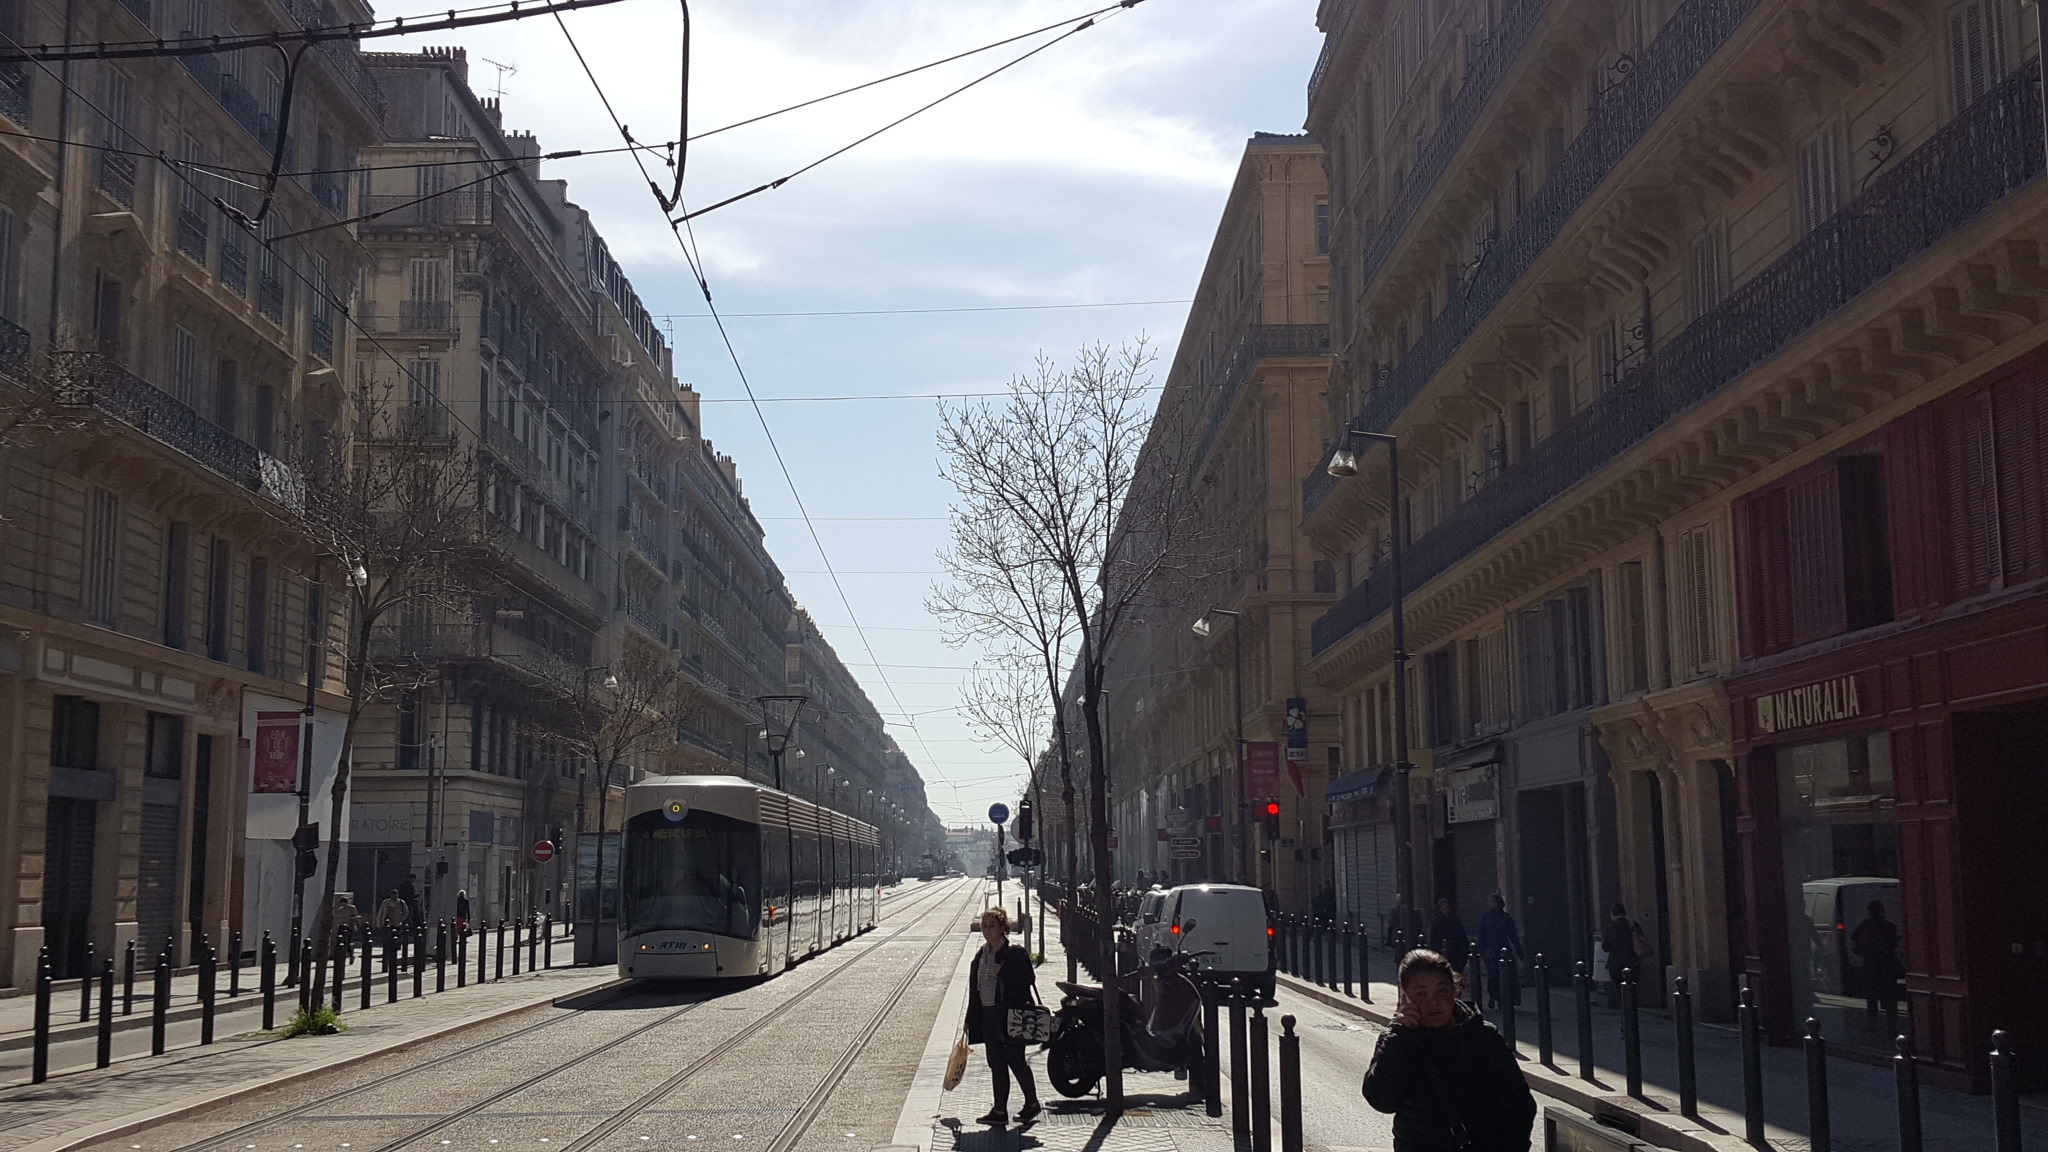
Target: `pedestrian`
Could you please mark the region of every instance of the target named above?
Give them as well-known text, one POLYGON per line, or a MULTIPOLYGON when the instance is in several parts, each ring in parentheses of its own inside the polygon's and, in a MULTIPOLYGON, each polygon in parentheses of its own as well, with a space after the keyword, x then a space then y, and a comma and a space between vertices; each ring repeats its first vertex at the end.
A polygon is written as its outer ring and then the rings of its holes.
POLYGON ((458 890, 455 899, 455 920, 456 932, 458 936, 466 934, 467 927, 470 914, 470 901, 465 890, 458 890))
POLYGON ((975 953, 970 970, 970 999, 965 1024, 969 1044, 983 1044, 994 1082, 994 1108, 977 1122, 993 1126, 1007 1124, 1010 1079, 1014 1074, 1026 1101, 1016 1116, 1020 1125, 1032 1121, 1041 1111, 1034 1080, 1026 1059, 1025 1041, 1010 1039, 1007 1030, 1008 1009, 1036 1006, 1035 974, 1026 949, 1009 943, 1010 920, 1006 909, 994 906, 982 912, 979 923, 985 945, 975 953))
POLYGON ((1514 1054, 1481 1013, 1458 998, 1458 975, 1449 959, 1436 951, 1417 949, 1402 958, 1397 978, 1401 1002, 1388 1030, 1380 1036, 1361 1088, 1365 1099, 1374 1110, 1393 1115, 1393 1152, 1528 1152, 1537 1107, 1514 1054))
POLYGON ((374 915, 372 926, 386 935, 386 953, 385 970, 390 969, 392 961, 392 948, 399 932, 410 922, 410 909, 396 888, 388 891, 386 899, 379 905, 374 915))
POLYGON ((1436 916, 1430 928, 1428 944, 1430 949, 1442 955, 1458 972, 1463 972, 1471 945, 1464 926, 1454 912, 1449 898, 1439 898, 1436 903, 1436 916))
POLYGON ((333 920, 337 935, 337 942, 342 948, 344 963, 354 963, 354 945, 363 938, 365 921, 360 909, 353 903, 352 893, 339 893, 336 898, 333 920))
POLYGON ((1622 979, 1625 972, 1638 972, 1643 956, 1649 951, 1639 926, 1628 917, 1625 906, 1617 901, 1611 908, 1609 921, 1601 936, 1600 945, 1607 957, 1605 963, 1608 974, 1608 1008, 1620 1008, 1622 979))
POLYGON ((1867 1015, 1875 1018, 1881 1005, 1894 1034, 1904 968, 1899 956, 1901 937, 1898 926, 1887 918, 1884 903, 1873 900, 1868 905, 1866 919, 1857 926, 1850 938, 1853 954, 1862 961, 1862 976, 1867 1015))
POLYGON ((398 888, 398 897, 405 902, 409 911, 408 925, 415 926, 421 923, 422 913, 422 905, 418 891, 416 874, 409 874, 398 888))
POLYGON ((1485 969, 1486 993, 1491 1003, 1497 1007, 1505 1005, 1511 1008, 1519 1002, 1519 963, 1525 955, 1514 918, 1506 911, 1504 895, 1495 891, 1489 898, 1489 908, 1480 915, 1475 943, 1485 969), (1504 949, 1512 960, 1504 975, 1500 957, 1504 949))

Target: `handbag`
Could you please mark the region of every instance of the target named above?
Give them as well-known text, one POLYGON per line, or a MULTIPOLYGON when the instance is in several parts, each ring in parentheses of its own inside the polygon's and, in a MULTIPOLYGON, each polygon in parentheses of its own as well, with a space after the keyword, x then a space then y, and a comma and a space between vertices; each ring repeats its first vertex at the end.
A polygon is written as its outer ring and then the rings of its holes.
POLYGON ((1010 1041, 1019 1043, 1046 1042, 1051 1039, 1053 1023, 1053 1013, 1039 1002, 1035 981, 1032 986, 1033 1005, 1007 1009, 1005 1015, 1005 1035, 1010 1041))
POLYGON ((958 1037, 949 1056, 944 1075, 942 1086, 943 1091, 951 1091, 957 1088, 964 1076, 971 1049, 964 1033, 958 1037))

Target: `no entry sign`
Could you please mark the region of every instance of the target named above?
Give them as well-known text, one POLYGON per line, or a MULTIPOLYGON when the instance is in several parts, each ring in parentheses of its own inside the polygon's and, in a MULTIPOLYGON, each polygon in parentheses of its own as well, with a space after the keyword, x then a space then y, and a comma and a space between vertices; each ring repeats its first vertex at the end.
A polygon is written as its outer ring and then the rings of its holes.
POLYGON ((532 859, 538 863, 548 863, 555 854, 555 847, 551 841, 543 840, 536 843, 532 849, 532 859))

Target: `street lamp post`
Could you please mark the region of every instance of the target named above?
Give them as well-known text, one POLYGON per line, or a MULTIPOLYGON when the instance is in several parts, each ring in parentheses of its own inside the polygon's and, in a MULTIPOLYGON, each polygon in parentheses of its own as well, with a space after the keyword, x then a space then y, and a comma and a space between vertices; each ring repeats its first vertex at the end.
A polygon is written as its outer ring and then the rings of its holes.
POLYGON ((1210 616, 1227 616, 1233 620, 1233 713, 1235 721, 1235 759, 1239 790, 1237 820, 1239 857, 1238 882, 1242 882, 1249 870, 1250 840, 1247 814, 1250 800, 1245 792, 1248 786, 1244 776, 1244 735, 1242 685, 1241 612, 1211 606, 1191 627, 1197 637, 1208 638, 1213 630, 1210 616))
MULTIPOLYGON (((1415 898, 1411 821, 1409 743, 1406 667, 1409 659, 1405 644, 1401 501, 1397 438, 1393 434, 1368 432, 1348 427, 1333 454, 1326 471, 1338 479, 1358 474, 1358 457, 1348 444, 1353 439, 1384 443, 1387 450, 1390 539, 1391 623, 1394 668, 1393 689, 1393 732, 1395 747, 1395 808, 1397 909, 1413 909, 1415 898)), ((1411 925, 1400 924, 1400 931, 1409 932, 1411 925)))

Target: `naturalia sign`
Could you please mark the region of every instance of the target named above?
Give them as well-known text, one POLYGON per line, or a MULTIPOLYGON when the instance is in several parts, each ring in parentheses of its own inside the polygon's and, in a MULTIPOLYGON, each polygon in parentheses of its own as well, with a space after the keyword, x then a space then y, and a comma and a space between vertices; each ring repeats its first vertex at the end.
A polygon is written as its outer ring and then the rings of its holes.
POLYGON ((1842 676, 1756 698, 1756 726, 1759 733, 1766 734, 1860 717, 1862 713, 1857 683, 1853 676, 1842 676))

